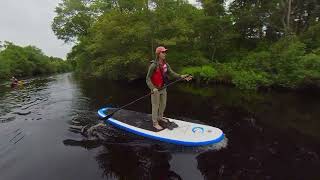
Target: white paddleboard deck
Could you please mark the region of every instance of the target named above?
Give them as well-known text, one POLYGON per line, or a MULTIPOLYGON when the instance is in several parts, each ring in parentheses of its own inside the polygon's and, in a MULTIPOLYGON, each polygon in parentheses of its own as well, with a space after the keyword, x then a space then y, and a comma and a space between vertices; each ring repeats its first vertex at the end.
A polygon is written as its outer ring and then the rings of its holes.
MULTIPOLYGON (((167 129, 162 130, 157 132, 146 129, 128 124, 123 121, 117 120, 116 117, 112 117, 104 121, 116 127, 124 130, 144 137, 162 141, 164 142, 187 146, 201 146, 208 145, 220 142, 224 138, 224 134, 220 129, 210 126, 194 123, 179 120, 170 118, 165 118, 170 121, 175 123, 179 126, 171 130, 167 129)), ((103 118, 113 111, 111 108, 103 108, 98 111, 99 117, 103 118)), ((143 122, 152 124, 151 120, 148 122, 143 122)), ((122 112, 118 112, 114 114, 121 113, 122 112)))

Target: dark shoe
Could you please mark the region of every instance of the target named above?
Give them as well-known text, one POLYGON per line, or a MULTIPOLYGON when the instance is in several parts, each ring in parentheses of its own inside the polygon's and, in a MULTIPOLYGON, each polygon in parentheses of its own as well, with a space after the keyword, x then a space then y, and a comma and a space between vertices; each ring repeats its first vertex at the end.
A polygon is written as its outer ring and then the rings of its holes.
POLYGON ((177 128, 179 126, 174 122, 169 121, 169 125, 170 123, 169 127, 170 126, 173 128, 177 128))
POLYGON ((172 129, 169 122, 162 121, 164 120, 159 120, 159 125, 163 127, 164 128, 168 128, 166 129, 172 130, 173 128, 172 129))
POLYGON ((170 122, 166 123, 167 128, 166 126, 166 128, 170 130, 171 130, 175 129, 172 127, 170 122))
POLYGON ((175 123, 170 121, 167 122, 160 120, 159 123, 161 126, 170 130, 174 130, 173 129, 178 127, 179 126, 175 123))
POLYGON ((166 118, 163 118, 159 121, 162 121, 166 123, 166 124, 170 124, 168 125, 174 127, 172 128, 176 128, 179 126, 177 124, 173 122, 166 118))

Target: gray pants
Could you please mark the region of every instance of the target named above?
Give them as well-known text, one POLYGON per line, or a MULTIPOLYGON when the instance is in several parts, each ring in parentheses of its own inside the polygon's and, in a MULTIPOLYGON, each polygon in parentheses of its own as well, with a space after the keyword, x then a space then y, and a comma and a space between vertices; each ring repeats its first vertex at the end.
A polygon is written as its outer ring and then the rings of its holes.
POLYGON ((153 123, 157 123, 159 119, 160 120, 161 120, 164 114, 165 108, 166 108, 167 94, 166 89, 164 89, 152 94, 151 94, 152 112, 152 119, 153 123))

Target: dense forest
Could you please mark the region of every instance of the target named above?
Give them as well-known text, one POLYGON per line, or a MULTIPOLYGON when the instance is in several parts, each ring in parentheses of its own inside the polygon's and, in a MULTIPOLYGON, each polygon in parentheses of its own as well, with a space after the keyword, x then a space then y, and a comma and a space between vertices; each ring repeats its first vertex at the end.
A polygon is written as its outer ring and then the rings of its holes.
POLYGON ((71 62, 65 61, 60 58, 54 57, 49 57, 44 54, 40 49, 34 46, 30 46, 22 47, 6 41, 0 44, 0 80, 10 80, 11 76, 20 77, 26 77, 39 75, 48 74, 59 72, 66 72, 72 70, 72 66, 71 62))
POLYGON ((169 49, 168 60, 173 69, 181 73, 189 73, 193 75, 197 82, 204 83, 218 82, 231 84, 243 89, 256 89, 262 87, 281 87, 294 89, 301 87, 319 85, 320 74, 320 1, 316 0, 216 0, 198 0, 199 6, 195 7, 184 0, 63 0, 56 8, 56 16, 52 24, 52 29, 58 38, 75 44, 67 58, 75 64, 76 70, 82 74, 118 80, 122 79, 129 80, 144 78, 150 61, 154 58, 154 50, 159 45, 163 45, 169 49))

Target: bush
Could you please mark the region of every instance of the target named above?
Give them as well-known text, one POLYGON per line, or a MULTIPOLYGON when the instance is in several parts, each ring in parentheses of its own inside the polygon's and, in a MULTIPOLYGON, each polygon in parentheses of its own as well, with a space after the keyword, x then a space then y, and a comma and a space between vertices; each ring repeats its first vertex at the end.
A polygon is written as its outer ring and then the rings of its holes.
POLYGON ((99 64, 96 60, 94 63, 93 62, 95 71, 92 74, 98 77, 106 77, 113 80, 133 80, 145 76, 149 63, 150 62, 146 61, 141 52, 136 52, 134 53, 129 53, 129 55, 125 56, 116 56, 108 58, 104 60, 100 60, 99 64))
POLYGON ((236 65, 238 64, 234 63, 226 63, 220 64, 222 63, 216 63, 215 66, 218 72, 217 79, 217 80, 225 82, 231 82, 234 75, 234 73, 236 70, 236 65))
POLYGON ((214 79, 217 75, 217 71, 213 67, 209 65, 207 65, 203 66, 191 67, 183 68, 181 72, 183 74, 191 74, 197 81, 198 82, 203 81, 207 83, 209 83, 209 81, 214 79))
POLYGON ((241 70, 243 71, 235 71, 233 75, 232 83, 236 85, 236 87, 240 88, 241 89, 256 89, 261 86, 268 86, 272 83, 271 82, 267 77, 266 73, 261 72, 259 73, 255 72, 251 70, 247 71, 241 70))
POLYGON ((169 63, 171 66, 179 68, 180 67, 198 66, 202 66, 203 65, 208 64, 209 61, 205 58, 204 58, 203 54, 199 51, 184 52, 178 51, 170 51, 170 53, 168 53, 168 57, 169 63))
POLYGON ((0 79, 4 79, 9 77, 10 73, 10 68, 9 63, 5 60, 6 59, 2 57, 0 53, 0 79))
POLYGON ((246 69, 250 68, 258 71, 263 71, 269 73, 270 73, 274 72, 273 67, 274 62, 272 60, 272 56, 270 52, 263 50, 264 51, 257 52, 253 52, 248 54, 241 62, 241 66, 246 69))
POLYGON ((316 23, 316 24, 311 25, 306 32, 303 33, 300 38, 302 42, 304 42, 305 43, 307 47, 307 51, 309 52, 313 50, 314 49, 319 48, 320 38, 320 23, 316 23))
POLYGON ((302 57, 301 58, 301 62, 303 67, 303 71, 306 79, 310 80, 313 79, 320 79, 320 56, 312 53, 306 55, 302 57))
POLYGON ((278 42, 274 44, 271 48, 272 57, 273 61, 273 65, 275 69, 274 74, 272 74, 272 78, 275 84, 283 87, 287 87, 294 88, 303 81, 304 77, 302 71, 303 68, 301 62, 301 58, 305 52, 305 44, 301 43, 297 38, 293 37, 287 37, 289 38, 284 38, 278 42))

